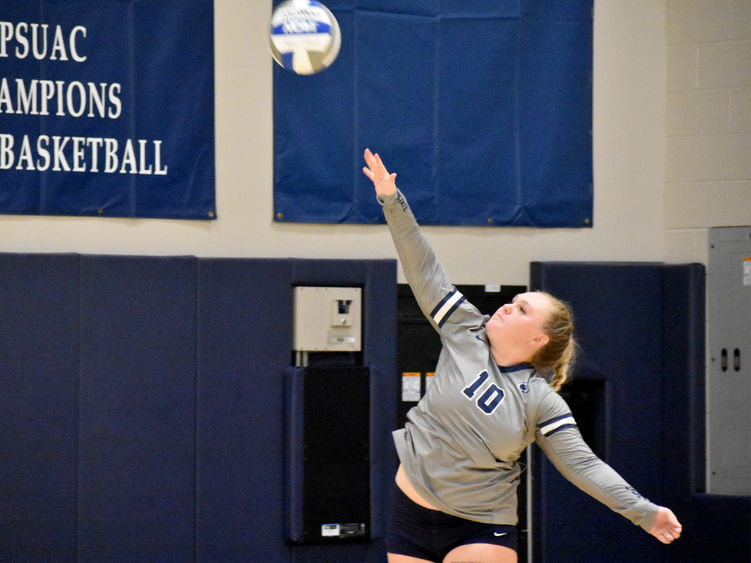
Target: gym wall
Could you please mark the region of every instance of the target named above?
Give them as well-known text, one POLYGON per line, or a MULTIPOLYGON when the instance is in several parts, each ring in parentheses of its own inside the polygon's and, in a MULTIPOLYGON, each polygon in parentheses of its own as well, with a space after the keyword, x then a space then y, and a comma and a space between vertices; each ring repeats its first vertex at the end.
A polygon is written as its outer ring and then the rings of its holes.
POLYGON ((370 485, 373 528, 382 531, 386 488, 396 468, 390 433, 395 411, 394 366, 396 293, 396 266, 393 260, 200 259, 190 257, 0 254, 0 358, 0 560, 5 561, 243 561, 382 560, 382 540, 330 546, 287 544, 283 535, 284 417, 283 380, 292 358, 292 298, 294 285, 351 285, 363 288, 363 364, 371 368, 370 485))
POLYGON ((716 561, 745 563, 751 555, 751 499, 747 497, 705 494, 705 345, 705 268, 700 264, 547 262, 531 264, 531 288, 546 290, 570 303, 576 315, 576 331, 581 350, 572 387, 585 382, 584 390, 601 389, 590 406, 596 411, 593 449, 638 491, 657 504, 672 508, 685 528, 680 539, 667 547, 566 482, 538 449, 533 459, 533 552, 535 561, 682 562, 716 561))

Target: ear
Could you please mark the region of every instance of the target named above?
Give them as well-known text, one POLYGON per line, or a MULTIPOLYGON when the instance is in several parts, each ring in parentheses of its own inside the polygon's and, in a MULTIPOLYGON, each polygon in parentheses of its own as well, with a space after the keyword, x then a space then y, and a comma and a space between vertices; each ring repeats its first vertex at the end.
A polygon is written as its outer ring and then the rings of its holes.
POLYGON ((538 349, 544 347, 549 341, 549 337, 548 335, 543 333, 543 334, 533 338, 533 342, 534 344, 538 349))

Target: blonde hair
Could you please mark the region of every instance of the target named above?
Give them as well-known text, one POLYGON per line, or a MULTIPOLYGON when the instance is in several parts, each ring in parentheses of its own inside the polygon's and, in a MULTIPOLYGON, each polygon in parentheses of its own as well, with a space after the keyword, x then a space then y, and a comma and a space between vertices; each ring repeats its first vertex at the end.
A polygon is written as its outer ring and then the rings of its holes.
POLYGON ((545 292, 537 292, 549 298, 551 305, 551 312, 542 329, 549 338, 548 343, 536 352, 531 363, 539 373, 545 376, 555 391, 559 391, 562 386, 567 381, 572 370, 575 359, 577 345, 573 335, 573 314, 566 303, 545 292))

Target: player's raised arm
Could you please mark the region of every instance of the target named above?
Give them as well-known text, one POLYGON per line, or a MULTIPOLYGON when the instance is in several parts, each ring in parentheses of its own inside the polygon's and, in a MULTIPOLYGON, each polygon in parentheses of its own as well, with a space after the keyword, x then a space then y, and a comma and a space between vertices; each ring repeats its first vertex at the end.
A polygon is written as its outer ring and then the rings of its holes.
POLYGON ((422 232, 404 196, 395 183, 396 173, 390 173, 378 154, 366 148, 364 155, 366 166, 361 170, 372 181, 379 201, 383 207, 384 215, 392 236, 404 274, 421 309, 426 317, 437 330, 460 323, 476 325, 482 322, 482 315, 464 299, 463 295, 453 286, 440 262, 422 232))

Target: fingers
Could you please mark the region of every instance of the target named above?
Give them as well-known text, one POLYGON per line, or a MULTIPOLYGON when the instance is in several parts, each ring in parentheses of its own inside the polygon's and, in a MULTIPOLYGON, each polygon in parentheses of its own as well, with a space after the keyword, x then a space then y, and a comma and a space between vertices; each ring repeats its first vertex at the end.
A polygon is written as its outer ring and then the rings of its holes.
POLYGON ((376 164, 378 167, 382 167, 384 170, 384 172, 387 172, 380 157, 378 153, 377 152, 374 156, 376 164))
POLYGON ((665 544, 673 543, 672 542, 680 537, 682 531, 682 527, 679 523, 677 526, 666 526, 661 530, 654 534, 657 539, 665 544))
POLYGON ((671 543, 680 536, 680 533, 674 533, 670 531, 663 531, 652 534, 662 543, 667 544, 671 543))
POLYGON ((365 175, 372 181, 376 181, 376 178, 387 178, 387 181, 395 179, 396 173, 389 174, 380 157, 377 153, 372 153, 370 149, 366 148, 364 152, 364 158, 367 166, 362 169, 365 175))
POLYGON ((378 172, 382 171, 385 175, 389 175, 378 153, 372 153, 370 149, 366 148, 364 152, 364 158, 367 165, 374 173, 378 168, 378 172))
POLYGON ((378 167, 383 167, 383 164, 378 154, 373 154, 369 148, 366 148, 364 152, 364 158, 367 165, 372 171, 376 171, 374 169, 378 167))
POLYGON ((372 181, 376 181, 374 179, 375 176, 373 168, 375 167, 376 163, 373 154, 368 147, 364 152, 364 159, 367 165, 362 168, 363 173, 372 181))
POLYGON ((658 536, 659 541, 660 541, 665 544, 669 544, 680 537, 680 535, 673 534, 669 532, 658 536))
POLYGON ((660 507, 656 516, 655 522, 650 533, 661 542, 665 544, 671 543, 680 537, 682 530, 682 526, 673 512, 669 509, 665 507, 660 507))
POLYGON ((395 193, 396 189, 395 181, 397 174, 388 172, 381 159, 377 153, 372 153, 368 147, 364 152, 364 157, 366 164, 362 169, 365 176, 373 182, 376 192, 378 196, 390 196, 395 193))
POLYGON ((364 156, 365 162, 369 165, 367 166, 372 166, 373 163, 374 165, 374 161, 373 154, 369 148, 366 148, 364 152, 364 156))

